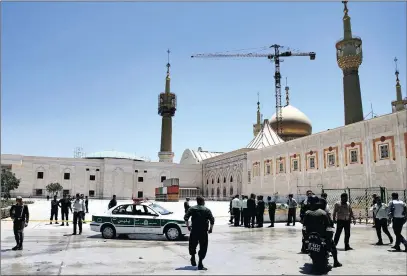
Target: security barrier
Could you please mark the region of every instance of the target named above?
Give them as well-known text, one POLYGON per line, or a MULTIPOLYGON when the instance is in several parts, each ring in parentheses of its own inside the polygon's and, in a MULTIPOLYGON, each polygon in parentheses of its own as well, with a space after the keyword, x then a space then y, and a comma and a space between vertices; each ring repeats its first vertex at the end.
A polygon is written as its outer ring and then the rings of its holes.
POLYGON ((406 203, 407 189, 401 190, 403 189, 397 190, 387 189, 384 187, 371 187, 369 188, 356 188, 334 189, 324 189, 321 191, 327 193, 327 201, 331 208, 331 211, 333 211, 334 204, 339 201, 342 193, 348 194, 348 199, 353 211, 355 219, 360 223, 368 224, 373 223, 373 214, 371 210, 370 210, 373 204, 373 195, 375 194, 381 198, 382 202, 387 204, 391 199, 391 194, 396 191, 399 195, 399 199, 405 201, 406 203))

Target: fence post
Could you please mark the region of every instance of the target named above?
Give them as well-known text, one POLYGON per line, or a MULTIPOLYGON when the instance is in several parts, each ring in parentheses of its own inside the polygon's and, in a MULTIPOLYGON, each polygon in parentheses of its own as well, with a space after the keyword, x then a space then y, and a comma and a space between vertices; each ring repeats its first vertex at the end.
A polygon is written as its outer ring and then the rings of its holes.
POLYGON ((365 221, 367 225, 368 223, 368 188, 366 188, 365 191, 365 221))

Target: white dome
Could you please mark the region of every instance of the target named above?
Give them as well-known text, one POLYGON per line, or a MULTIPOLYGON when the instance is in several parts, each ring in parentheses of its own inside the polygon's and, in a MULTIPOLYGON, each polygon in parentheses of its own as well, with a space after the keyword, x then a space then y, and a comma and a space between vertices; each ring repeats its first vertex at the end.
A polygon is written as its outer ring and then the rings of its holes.
POLYGON ((110 150, 112 151, 104 151, 87 154, 85 158, 92 159, 101 159, 106 158, 121 159, 125 159, 141 161, 145 161, 144 159, 133 154, 132 154, 121 152, 110 150))
MULTIPOLYGON (((282 121, 292 121, 312 126, 310 119, 302 112, 298 109, 291 105, 286 106, 282 107, 282 121)), ((276 114, 275 114, 271 117, 270 122, 270 124, 275 123, 276 123, 276 114)))

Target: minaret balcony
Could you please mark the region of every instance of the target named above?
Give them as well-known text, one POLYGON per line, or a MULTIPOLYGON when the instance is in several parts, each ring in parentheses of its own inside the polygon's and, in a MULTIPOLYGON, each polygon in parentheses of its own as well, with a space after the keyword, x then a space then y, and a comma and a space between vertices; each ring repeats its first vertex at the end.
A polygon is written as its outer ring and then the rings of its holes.
POLYGON ((177 99, 175 94, 173 93, 161 93, 158 98, 158 114, 161 115, 170 115, 174 117, 177 106, 177 99))

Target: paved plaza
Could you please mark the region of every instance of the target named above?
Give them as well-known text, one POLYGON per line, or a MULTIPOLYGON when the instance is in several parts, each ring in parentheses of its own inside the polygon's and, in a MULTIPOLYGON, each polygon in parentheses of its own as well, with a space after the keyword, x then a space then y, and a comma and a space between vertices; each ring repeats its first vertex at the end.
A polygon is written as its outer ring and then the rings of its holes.
MULTIPOLYGON (((82 236, 71 236, 73 226, 63 227, 56 225, 49 225, 49 203, 41 199, 30 206, 31 221, 25 231, 24 251, 10 251, 15 242, 10 221, 2 221, 1 238, 1 275, 23 274, 27 275, 130 274, 169 274, 173 275, 202 274, 227 274, 237 275, 260 274, 277 275, 310 274, 310 259, 308 255, 299 254, 301 243, 301 223, 289 228, 280 222, 275 228, 252 229, 238 228, 228 226, 228 202, 208 202, 207 206, 212 209, 216 220, 214 230, 210 237, 208 253, 204 263, 208 271, 198 271, 189 265, 188 240, 173 242, 167 241, 164 236, 137 235, 124 239, 104 240, 99 233, 90 231, 89 224, 85 224, 82 236)), ((403 252, 392 252, 389 245, 381 246, 372 245, 377 241, 375 231, 369 226, 357 225, 352 228, 351 237, 351 246, 356 250, 343 252, 343 234, 338 248, 340 260, 344 267, 334 268, 328 274, 335 275, 359 275, 405 275, 407 254, 403 252)), ((91 200, 90 205, 90 214, 107 209, 108 200, 91 200)), ((182 202, 161 204, 172 211, 182 213, 182 202)), ((388 240, 384 235, 384 243, 388 240)))

